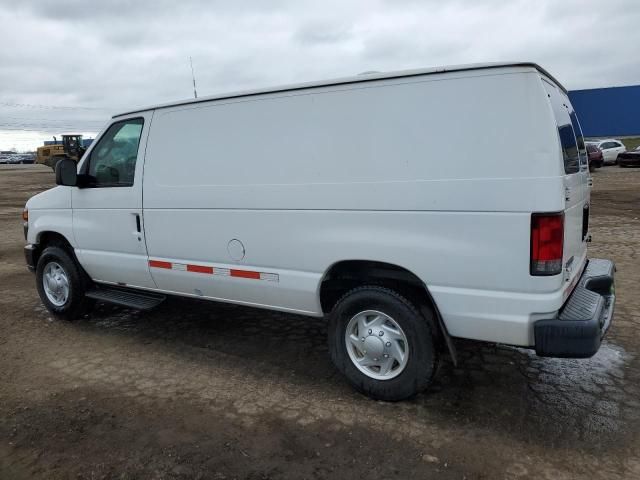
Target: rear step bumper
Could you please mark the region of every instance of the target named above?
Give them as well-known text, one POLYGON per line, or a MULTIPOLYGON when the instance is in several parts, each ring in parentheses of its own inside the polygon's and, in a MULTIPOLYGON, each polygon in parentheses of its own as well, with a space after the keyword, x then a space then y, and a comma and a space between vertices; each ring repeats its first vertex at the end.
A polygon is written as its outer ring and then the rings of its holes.
POLYGON ((86 292, 86 296, 93 299, 140 310, 148 310, 154 308, 165 300, 165 296, 153 293, 101 286, 96 287, 86 292))
POLYGON ((598 351, 602 339, 608 330, 613 316, 615 300, 614 283, 615 265, 611 261, 603 259, 590 259, 580 280, 560 312, 558 318, 536 321, 534 325, 535 348, 537 355, 548 357, 577 358, 587 358, 592 356, 598 351))

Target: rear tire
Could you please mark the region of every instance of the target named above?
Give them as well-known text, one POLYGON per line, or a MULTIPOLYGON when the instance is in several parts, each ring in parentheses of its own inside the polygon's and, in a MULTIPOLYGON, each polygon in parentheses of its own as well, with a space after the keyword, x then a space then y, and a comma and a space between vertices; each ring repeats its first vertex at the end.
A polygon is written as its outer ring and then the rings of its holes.
POLYGON ((376 400, 397 401, 409 398, 426 389, 430 384, 437 369, 439 359, 434 316, 430 309, 426 309, 424 316, 418 311, 415 305, 393 290, 377 286, 363 286, 351 290, 338 301, 331 312, 329 322, 329 347, 331 358, 336 367, 358 391, 376 400))
POLYGON ((89 312, 94 302, 85 296, 89 283, 85 273, 81 270, 74 259, 62 248, 55 246, 46 247, 39 258, 36 269, 36 286, 42 302, 51 313, 60 318, 67 320, 72 320, 80 317, 89 312))

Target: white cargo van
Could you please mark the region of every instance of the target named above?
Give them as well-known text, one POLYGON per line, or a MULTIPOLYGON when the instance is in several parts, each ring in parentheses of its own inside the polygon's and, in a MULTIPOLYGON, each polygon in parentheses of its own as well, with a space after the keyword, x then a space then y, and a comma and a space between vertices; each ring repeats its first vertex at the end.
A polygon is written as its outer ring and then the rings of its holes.
POLYGON ((456 355, 452 336, 529 347, 542 356, 587 357, 595 354, 612 318, 614 265, 608 260, 587 259, 590 181, 581 129, 565 90, 549 73, 533 63, 475 65, 377 74, 210 97, 140 109, 115 116, 78 164, 62 160, 56 170, 57 187, 30 198, 25 209, 26 257, 43 303, 53 314, 70 319, 84 313, 96 299, 143 309, 154 307, 167 295, 203 298, 329 319, 329 342, 332 361, 357 389, 377 399, 404 399, 428 387, 442 351, 456 355))

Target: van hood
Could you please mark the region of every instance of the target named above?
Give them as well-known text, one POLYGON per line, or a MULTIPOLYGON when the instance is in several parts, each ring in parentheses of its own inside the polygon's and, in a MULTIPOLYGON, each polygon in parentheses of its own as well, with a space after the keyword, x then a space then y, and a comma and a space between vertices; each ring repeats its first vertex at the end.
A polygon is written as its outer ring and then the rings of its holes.
POLYGON ((25 207, 29 210, 54 209, 71 209, 71 187, 63 186, 57 186, 55 187, 35 195, 28 200, 25 207))

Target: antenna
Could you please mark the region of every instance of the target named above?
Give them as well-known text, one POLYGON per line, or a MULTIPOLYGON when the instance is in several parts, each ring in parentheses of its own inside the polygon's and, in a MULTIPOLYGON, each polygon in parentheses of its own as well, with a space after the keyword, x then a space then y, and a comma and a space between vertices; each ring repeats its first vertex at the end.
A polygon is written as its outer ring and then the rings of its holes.
POLYGON ((190 55, 189 60, 190 58, 190 64, 191 68, 193 85, 194 91, 194 98, 198 99, 197 98, 196 84, 194 71, 193 66, 192 58, 190 55))

